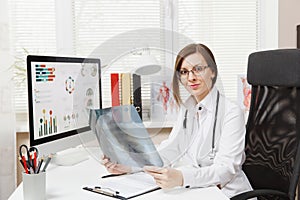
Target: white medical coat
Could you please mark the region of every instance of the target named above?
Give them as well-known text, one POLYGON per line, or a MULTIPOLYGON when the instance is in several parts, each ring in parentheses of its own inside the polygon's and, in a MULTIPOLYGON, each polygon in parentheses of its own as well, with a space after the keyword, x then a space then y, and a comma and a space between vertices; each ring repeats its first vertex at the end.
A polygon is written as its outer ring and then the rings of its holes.
POLYGON ((215 119, 215 115, 217 95, 217 89, 214 87, 211 91, 201 102, 197 103, 191 95, 180 109, 178 119, 171 132, 168 139, 162 142, 158 149, 163 160, 166 165, 172 166, 182 171, 185 187, 205 187, 213 185, 220 185, 221 189, 229 198, 241 192, 252 190, 251 186, 246 176, 242 171, 242 167, 245 157, 244 149, 245 143, 245 128, 244 113, 238 106, 231 102, 222 95, 220 96, 214 143, 215 147, 212 153, 213 125, 215 119), (185 111, 188 110, 186 118, 186 128, 184 128, 183 122, 185 118, 185 111))

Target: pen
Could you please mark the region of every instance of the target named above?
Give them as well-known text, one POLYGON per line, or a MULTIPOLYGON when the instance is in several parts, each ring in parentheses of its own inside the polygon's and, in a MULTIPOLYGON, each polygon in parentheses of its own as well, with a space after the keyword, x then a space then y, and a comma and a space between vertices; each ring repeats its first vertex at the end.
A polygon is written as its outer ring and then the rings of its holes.
POLYGON ((27 160, 26 162, 25 156, 22 155, 22 160, 25 171, 28 175, 29 172, 27 166, 27 160))
POLYGON ((35 170, 37 166, 37 154, 36 150, 33 154, 34 157, 33 164, 35 170))
POLYGON ((35 156, 33 152, 30 152, 30 160, 29 158, 28 162, 31 169, 32 167, 32 170, 30 169, 31 172, 31 174, 33 169, 33 172, 37 171, 36 170, 36 165, 34 164, 35 156))
POLYGON ((19 156, 18 157, 20 162, 24 170, 26 171, 25 168, 22 158, 19 156))
POLYGON ((42 172, 46 172, 45 171, 48 165, 49 164, 52 157, 52 155, 50 154, 47 159, 42 171, 42 172))
POLYGON ((35 172, 32 166, 31 168, 30 166, 29 170, 30 174, 34 174, 35 172))
POLYGON ((37 175, 40 171, 40 169, 44 159, 42 158, 44 157, 42 157, 39 162, 36 172, 37 175))
POLYGON ((102 176, 101 178, 106 178, 119 176, 129 174, 127 173, 124 173, 120 174, 111 174, 102 176))

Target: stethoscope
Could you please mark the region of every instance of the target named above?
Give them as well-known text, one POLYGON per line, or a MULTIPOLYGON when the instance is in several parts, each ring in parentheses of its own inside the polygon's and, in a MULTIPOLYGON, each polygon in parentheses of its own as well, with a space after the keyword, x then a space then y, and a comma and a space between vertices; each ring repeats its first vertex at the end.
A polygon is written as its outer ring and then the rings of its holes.
MULTIPOLYGON (((213 130, 212 145, 210 155, 209 154, 210 159, 213 159, 215 156, 215 137, 216 125, 218 112, 219 102, 219 97, 220 95, 218 90, 217 92, 216 107, 214 119, 213 130)), ((186 110, 185 113, 183 124, 183 127, 186 131, 187 121, 187 116, 188 110, 186 110)))

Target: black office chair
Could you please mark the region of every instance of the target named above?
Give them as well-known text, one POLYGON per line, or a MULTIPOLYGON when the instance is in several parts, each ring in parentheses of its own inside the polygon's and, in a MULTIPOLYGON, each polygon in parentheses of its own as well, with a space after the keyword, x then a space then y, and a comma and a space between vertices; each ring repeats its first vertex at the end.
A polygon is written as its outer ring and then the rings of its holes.
POLYGON ((299 145, 300 131, 300 50, 296 49, 283 49, 281 50, 275 50, 258 52, 254 53, 249 56, 247 78, 252 87, 250 110, 246 128, 246 159, 243 168, 254 190, 237 195, 230 200, 244 200, 253 197, 258 197, 259 200, 275 200, 279 199, 294 200, 299 177, 300 161, 300 149, 299 145))

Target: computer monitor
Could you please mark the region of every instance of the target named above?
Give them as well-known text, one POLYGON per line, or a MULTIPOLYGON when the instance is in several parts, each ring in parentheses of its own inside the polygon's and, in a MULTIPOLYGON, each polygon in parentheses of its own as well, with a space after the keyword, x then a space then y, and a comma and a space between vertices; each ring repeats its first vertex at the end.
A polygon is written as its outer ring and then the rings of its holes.
POLYGON ((28 55, 27 60, 28 91, 30 146, 37 146, 40 154, 44 155, 53 154, 66 149, 80 145, 84 134, 88 136, 91 132, 89 125, 89 109, 102 108, 101 102, 101 88, 100 65, 100 59, 90 58, 58 57, 46 56, 28 55))

